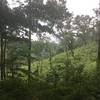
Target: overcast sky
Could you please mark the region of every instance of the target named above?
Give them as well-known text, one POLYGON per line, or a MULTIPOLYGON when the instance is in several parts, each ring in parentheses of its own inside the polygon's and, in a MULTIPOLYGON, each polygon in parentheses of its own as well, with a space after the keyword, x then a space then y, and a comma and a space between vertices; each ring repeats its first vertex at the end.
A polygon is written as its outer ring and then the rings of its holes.
MULTIPOLYGON (((93 9, 96 8, 98 8, 99 4, 99 0, 67 0, 67 8, 68 8, 70 12, 72 12, 76 15, 81 15, 82 14, 87 15, 87 14, 92 16, 93 15, 94 15, 93 9)), ((12 0, 7 0, 11 3, 12 0)), ((22 1, 24 0, 19 0, 22 1)), ((13 1, 14 1, 15 0, 13 0, 13 1)))
POLYGON ((67 6, 70 12, 71 11, 76 15, 80 14, 79 15, 83 14, 88 15, 86 14, 90 15, 94 15, 93 9, 96 8, 100 7, 99 6, 99 0, 67 0, 67 6))

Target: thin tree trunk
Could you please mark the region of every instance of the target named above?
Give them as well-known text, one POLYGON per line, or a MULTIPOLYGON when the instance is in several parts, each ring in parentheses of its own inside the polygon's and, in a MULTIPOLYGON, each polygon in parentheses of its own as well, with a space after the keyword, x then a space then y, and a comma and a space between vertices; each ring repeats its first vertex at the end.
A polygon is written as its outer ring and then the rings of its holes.
POLYGON ((50 69, 52 69, 52 54, 51 49, 49 49, 49 53, 50 53, 49 57, 50 69))
POLYGON ((3 68, 4 66, 3 70, 4 80, 6 76, 6 64, 5 60, 6 52, 6 38, 4 41, 4 51, 3 49, 4 53, 3 57, 4 55, 3 60, 3 68))
POLYGON ((4 79, 3 74, 3 38, 1 36, 1 80, 3 80, 4 79))
POLYGON ((43 73, 42 72, 42 58, 40 58, 40 64, 41 62, 40 67, 39 74, 43 73))
MULTIPOLYGON (((29 49, 28 58, 28 84, 30 82, 31 78, 31 29, 29 27, 29 45, 28 43, 29 48, 27 49, 29 49)), ((32 16, 30 12, 29 16, 30 20, 30 24, 32 25, 32 16)), ((29 4, 31 5, 32 0, 29 0, 29 4)), ((30 9, 31 11, 31 8, 30 9)))
POLYGON ((12 77, 13 80, 14 78, 14 64, 12 62, 12 66, 11 70, 12 72, 11 71, 12 77))
POLYGON ((98 51, 97 64, 97 70, 100 71, 100 39, 99 37, 98 44, 98 51))
POLYGON ((4 40, 1 36, 1 80, 5 79, 6 74, 5 71, 5 57, 6 53, 5 55, 6 51, 6 39, 4 40))
POLYGON ((30 81, 31 75, 31 32, 29 32, 29 48, 28 61, 28 83, 30 81))
POLYGON ((97 63, 97 73, 99 73, 100 75, 100 27, 99 29, 100 25, 100 22, 98 22, 98 38, 97 36, 98 40, 98 50, 97 63))

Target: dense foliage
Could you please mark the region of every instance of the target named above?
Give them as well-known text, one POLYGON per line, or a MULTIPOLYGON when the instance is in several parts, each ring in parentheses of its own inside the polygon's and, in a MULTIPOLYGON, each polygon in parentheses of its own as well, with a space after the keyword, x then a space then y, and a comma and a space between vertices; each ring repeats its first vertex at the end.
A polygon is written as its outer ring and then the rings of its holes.
MULTIPOLYGON (((70 12, 66 6, 66 0, 26 0, 22 2, 19 0, 15 0, 15 4, 19 5, 11 8, 6 0, 0 0, 0 100, 59 100, 99 100, 100 98, 100 39, 100 28, 99 30, 100 24, 96 17, 95 18, 88 15, 80 15, 74 16, 70 12), (98 29, 98 32, 95 30, 98 29), (53 40, 54 37, 54 42, 53 40)), ((100 11, 99 10, 95 10, 96 14, 100 11)))

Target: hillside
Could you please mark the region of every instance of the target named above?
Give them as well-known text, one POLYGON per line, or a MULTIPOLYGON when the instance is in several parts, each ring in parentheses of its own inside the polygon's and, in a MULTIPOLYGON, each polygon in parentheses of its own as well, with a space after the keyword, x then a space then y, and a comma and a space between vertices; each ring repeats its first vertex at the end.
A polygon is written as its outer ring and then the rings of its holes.
MULTIPOLYGON (((94 41, 93 43, 88 44, 79 48, 76 48, 74 51, 74 57, 72 56, 70 50, 69 53, 69 59, 73 65, 77 67, 78 64, 81 64, 85 66, 84 68, 84 72, 85 71, 89 73, 93 72, 95 70, 96 64, 97 50, 97 45, 94 41)), ((32 66, 32 70, 33 72, 37 70, 35 69, 39 69, 39 72, 43 74, 41 75, 45 75, 47 72, 48 74, 48 72, 50 68, 49 59, 45 59, 39 62, 39 61, 33 63, 32 66)), ((63 66, 64 66, 64 64, 66 60, 66 55, 65 53, 61 53, 52 57, 52 65, 53 67, 58 65, 63 66)))

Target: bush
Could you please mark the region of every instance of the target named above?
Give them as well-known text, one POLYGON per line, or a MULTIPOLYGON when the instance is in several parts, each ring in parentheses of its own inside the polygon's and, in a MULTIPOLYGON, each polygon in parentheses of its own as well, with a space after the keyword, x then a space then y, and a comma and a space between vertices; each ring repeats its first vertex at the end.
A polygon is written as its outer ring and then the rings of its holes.
POLYGON ((9 80, 1 81, 0 84, 0 100, 32 100, 32 95, 28 87, 27 83, 19 79, 15 79, 13 80, 9 80))

